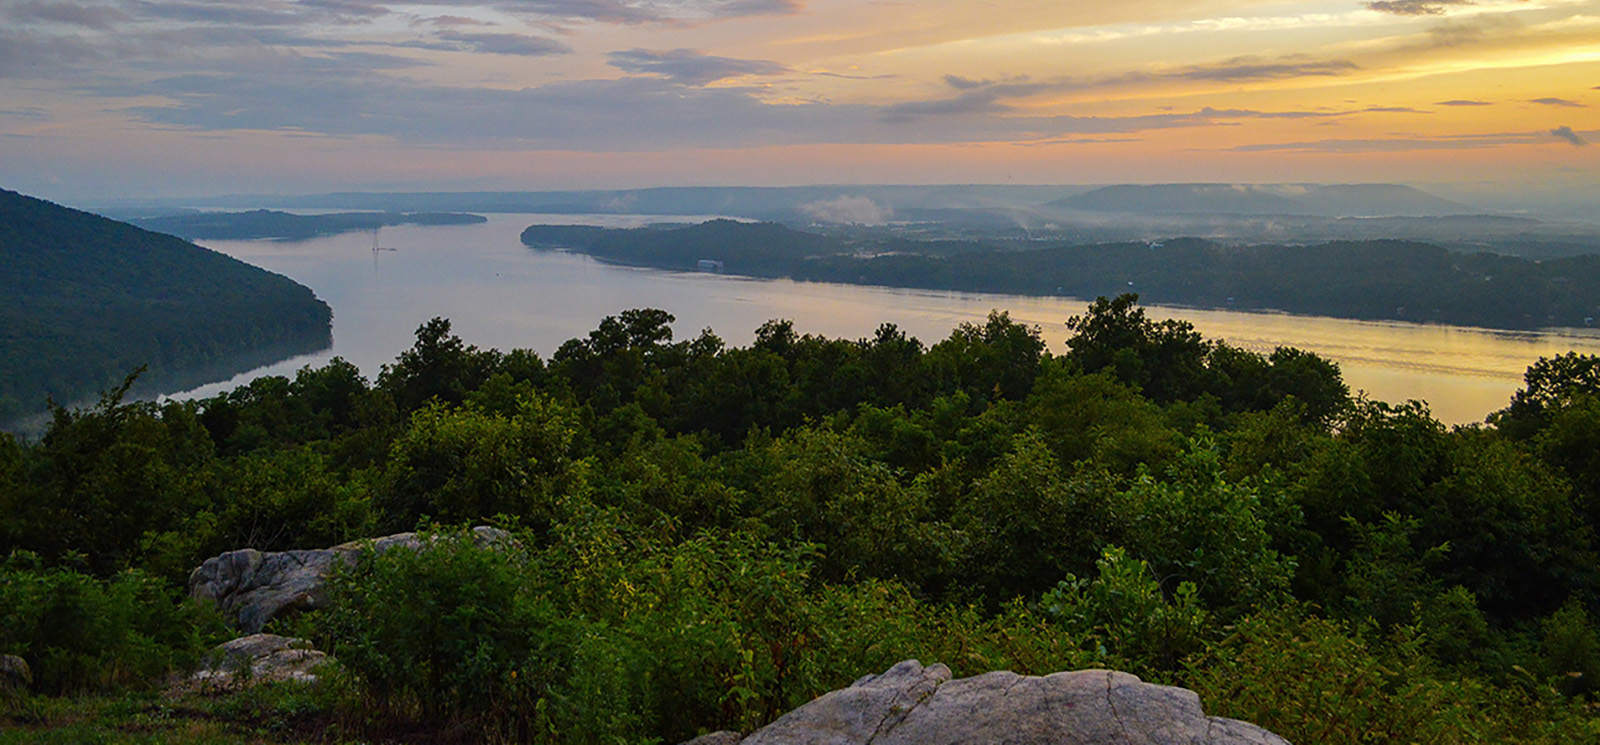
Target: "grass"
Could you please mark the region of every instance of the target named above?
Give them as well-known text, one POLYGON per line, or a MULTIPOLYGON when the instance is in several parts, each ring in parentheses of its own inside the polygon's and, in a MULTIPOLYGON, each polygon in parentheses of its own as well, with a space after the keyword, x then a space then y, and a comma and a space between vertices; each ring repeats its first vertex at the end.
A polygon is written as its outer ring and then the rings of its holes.
POLYGON ((161 745, 296 745, 346 742, 337 737, 338 728, 318 692, 303 686, 264 686, 223 696, 200 693, 175 694, 155 692, 57 698, 22 696, 0 700, 0 745, 161 745))

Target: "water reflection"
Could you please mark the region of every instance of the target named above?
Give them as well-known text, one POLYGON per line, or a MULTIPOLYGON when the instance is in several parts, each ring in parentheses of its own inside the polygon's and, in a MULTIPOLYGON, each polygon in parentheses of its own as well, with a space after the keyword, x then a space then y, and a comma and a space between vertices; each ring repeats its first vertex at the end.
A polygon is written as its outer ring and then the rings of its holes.
MULTIPOLYGON (((372 233, 354 233, 296 243, 210 241, 207 246, 307 284, 334 308, 334 347, 322 353, 298 357, 180 395, 205 397, 265 374, 285 375, 341 355, 372 376, 412 344, 415 328, 436 315, 450 318, 457 334, 478 347, 531 348, 548 357, 563 341, 590 332, 602 317, 633 307, 660 307, 674 314, 679 339, 709 327, 730 344, 748 344, 760 323, 773 318, 790 318, 801 332, 848 338, 868 337, 880 323, 892 322, 929 344, 944 338, 958 323, 981 320, 994 308, 1008 310, 1014 319, 1039 326, 1052 351, 1063 352, 1067 317, 1084 312, 1085 300, 937 292, 750 279, 699 273, 677 273, 609 266, 578 255, 528 249, 519 243, 520 230, 535 222, 633 226, 666 219, 641 216, 499 215, 480 225, 449 227, 406 226, 383 229, 382 245, 394 251, 372 252, 372 233)), ((1351 387, 1380 400, 1424 399, 1446 423, 1474 422, 1505 405, 1527 366, 1540 357, 1571 351, 1600 354, 1600 335, 1585 331, 1530 333, 1160 307, 1149 308, 1151 316, 1189 320, 1206 336, 1265 353, 1280 345, 1296 346, 1338 360, 1351 387)))

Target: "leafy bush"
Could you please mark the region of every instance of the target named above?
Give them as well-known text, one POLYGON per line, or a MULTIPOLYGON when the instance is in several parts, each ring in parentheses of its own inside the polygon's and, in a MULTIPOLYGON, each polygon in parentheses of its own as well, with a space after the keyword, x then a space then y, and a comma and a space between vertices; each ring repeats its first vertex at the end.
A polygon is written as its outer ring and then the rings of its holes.
POLYGON ((556 496, 574 491, 583 480, 583 466, 574 459, 573 444, 577 422, 570 410, 543 394, 533 393, 519 398, 517 411, 509 416, 472 409, 454 410, 436 402, 415 412, 408 430, 394 443, 382 490, 374 497, 386 530, 405 530, 425 516, 449 523, 483 519, 499 514, 516 515, 532 526, 548 525, 556 496))
POLYGON ((31 665, 38 691, 51 694, 154 684, 165 672, 191 664, 208 645, 220 641, 221 621, 187 600, 177 600, 166 585, 137 570, 129 570, 105 581, 67 568, 41 568, 36 556, 16 552, 0 566, 0 653, 20 655, 31 665))
POLYGON ((478 546, 468 532, 424 533, 422 549, 393 548, 378 554, 365 554, 352 567, 334 574, 329 585, 330 608, 319 621, 330 650, 380 713, 426 719, 470 718, 527 700, 523 693, 545 681, 520 674, 543 667, 531 665, 545 632, 559 621, 548 606, 537 603, 526 589, 513 545, 478 546))
POLYGON ((1073 637, 1103 645, 1108 652, 1137 666, 1139 671, 1174 669, 1183 658, 1200 649, 1212 619, 1199 603, 1194 583, 1180 582, 1169 600, 1146 562, 1130 558, 1122 548, 1108 547, 1097 564, 1098 577, 1084 580, 1070 575, 1039 601, 1039 608, 1073 637))
POLYGON ((1169 466, 1164 481, 1143 473, 1128 490, 1115 496, 1110 512, 1121 522, 1112 533, 1136 556, 1147 561, 1160 577, 1193 583, 1206 605, 1226 619, 1239 617, 1255 607, 1270 606, 1286 600, 1296 561, 1273 550, 1266 515, 1282 511, 1282 506, 1266 504, 1277 495, 1227 481, 1212 441, 1199 438, 1169 466))
POLYGON ((1296 742, 1332 745, 1383 742, 1429 745, 1463 743, 1547 743, 1594 742, 1600 731, 1591 714, 1558 697, 1552 689, 1530 682, 1529 688, 1494 687, 1472 677, 1444 674, 1421 652, 1426 637, 1415 628, 1400 628, 1388 638, 1373 640, 1359 628, 1304 615, 1292 608, 1246 618, 1231 635, 1190 660, 1186 684, 1198 692, 1211 714, 1251 721, 1296 742))

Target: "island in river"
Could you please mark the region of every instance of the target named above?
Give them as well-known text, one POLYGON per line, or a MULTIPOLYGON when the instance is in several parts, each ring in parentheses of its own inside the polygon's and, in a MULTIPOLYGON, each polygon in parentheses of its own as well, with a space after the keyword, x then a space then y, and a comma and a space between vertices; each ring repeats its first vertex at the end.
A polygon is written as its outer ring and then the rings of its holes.
POLYGON ((1390 320, 1516 330, 1589 326, 1600 313, 1600 254, 1539 261, 1490 253, 1460 253, 1427 243, 1387 240, 1335 241, 1316 244, 1236 245, 1194 238, 1081 245, 1046 241, 921 241, 902 238, 853 239, 849 236, 812 234, 778 224, 714 220, 695 225, 620 229, 562 225, 531 225, 521 235, 528 246, 573 250, 613 263, 681 271, 713 269, 747 276, 927 289, 1047 296, 1097 297, 1136 292, 1147 303, 1251 311, 1271 311, 1367 320, 1390 320))

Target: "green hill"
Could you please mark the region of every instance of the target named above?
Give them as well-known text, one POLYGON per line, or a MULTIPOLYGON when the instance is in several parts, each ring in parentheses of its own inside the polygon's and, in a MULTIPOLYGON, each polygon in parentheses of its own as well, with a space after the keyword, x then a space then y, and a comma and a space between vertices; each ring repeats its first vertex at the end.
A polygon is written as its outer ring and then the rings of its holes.
POLYGON ((44 409, 47 396, 63 404, 79 400, 119 383, 132 369, 148 365, 147 380, 176 388, 226 376, 277 359, 326 347, 331 341, 331 310, 307 288, 288 279, 179 239, 0 189, 0 423, 44 409))
POLYGON ((375 230, 382 227, 402 225, 467 225, 484 223, 488 219, 478 215, 451 213, 350 212, 315 215, 302 215, 270 210, 256 210, 247 212, 191 213, 132 219, 132 223, 140 227, 193 240, 219 239, 224 240, 301 240, 349 232, 375 230))
POLYGON ((1077 297, 1111 296, 1134 290, 1151 303, 1374 320, 1396 320, 1514 330, 1592 326, 1600 311, 1600 256, 1584 255, 1540 261, 1490 253, 1459 253, 1426 243, 1391 240, 1333 241, 1312 245, 1286 244, 1232 245, 1195 237, 1162 241, 1087 244, 1041 241, 855 241, 798 231, 779 225, 718 220, 691 227, 626 229, 533 225, 521 234, 526 246, 572 249, 606 261, 677 271, 694 270, 699 259, 722 261, 721 271, 748 276, 935 290, 1077 297))

